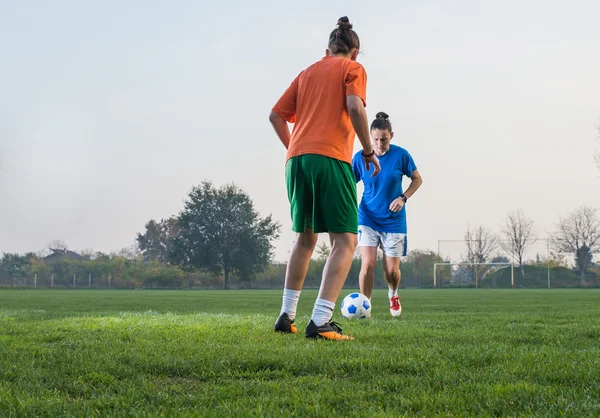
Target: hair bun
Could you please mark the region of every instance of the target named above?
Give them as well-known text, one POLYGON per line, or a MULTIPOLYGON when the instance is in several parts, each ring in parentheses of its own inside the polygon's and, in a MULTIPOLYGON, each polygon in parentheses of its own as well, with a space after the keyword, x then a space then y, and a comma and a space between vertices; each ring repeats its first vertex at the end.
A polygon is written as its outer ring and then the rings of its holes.
POLYGON ((350 22, 348 17, 346 16, 342 16, 344 17, 339 18, 337 24, 341 30, 342 29, 348 28, 352 30, 353 26, 350 22))
POLYGON ((378 112, 376 115, 376 119, 380 119, 387 120, 389 119, 389 115, 384 112, 378 112))

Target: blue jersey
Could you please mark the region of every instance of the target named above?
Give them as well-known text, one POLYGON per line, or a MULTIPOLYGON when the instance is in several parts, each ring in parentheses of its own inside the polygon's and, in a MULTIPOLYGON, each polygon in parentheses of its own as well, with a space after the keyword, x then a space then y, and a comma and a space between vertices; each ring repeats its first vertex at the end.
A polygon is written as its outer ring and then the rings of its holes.
POLYGON ((376 177, 370 177, 373 172, 373 167, 367 172, 360 150, 354 157, 352 163, 356 182, 363 181, 364 191, 359 207, 359 225, 365 225, 379 232, 407 233, 406 210, 405 206, 398 212, 394 212, 389 209, 389 204, 403 193, 402 184, 403 176, 412 177, 413 171, 418 170, 410 154, 405 149, 391 144, 389 150, 382 156, 378 157, 382 169, 376 177))

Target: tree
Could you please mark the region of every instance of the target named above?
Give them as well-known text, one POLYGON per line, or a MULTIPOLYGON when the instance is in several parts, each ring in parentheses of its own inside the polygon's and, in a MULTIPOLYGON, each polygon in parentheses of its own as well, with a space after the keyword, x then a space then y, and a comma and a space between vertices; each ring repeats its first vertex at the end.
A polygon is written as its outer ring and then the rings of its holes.
POLYGON ((55 250, 59 250, 64 251, 68 250, 68 245, 63 241, 59 239, 56 239, 52 241, 46 246, 50 249, 55 250))
POLYGON ((492 258, 491 263, 504 263, 509 264, 510 262, 509 258, 503 255, 497 255, 492 258))
POLYGON ((557 230, 551 236, 551 243, 553 247, 557 252, 570 254, 574 256, 577 268, 581 276, 581 284, 584 285, 585 281, 585 271, 592 265, 593 259, 593 254, 600 252, 600 222, 596 216, 596 210, 585 206, 582 206, 565 219, 561 218, 557 224, 557 230))
POLYGON ((524 275, 523 267, 523 256, 525 251, 528 246, 534 243, 537 239, 533 220, 526 218, 521 209, 509 213, 502 228, 505 240, 500 243, 502 247, 513 259, 521 268, 522 275, 524 275))
POLYGON ((576 251, 575 260, 576 265, 580 271, 586 271, 588 267, 592 265, 593 261, 593 255, 590 248, 586 245, 584 245, 576 251))
POLYGON ((155 260, 163 263, 167 263, 169 259, 169 255, 172 249, 172 243, 179 233, 179 220, 175 217, 171 217, 166 219, 161 219, 160 223, 152 219, 145 226, 146 232, 143 234, 138 233, 136 239, 139 246, 139 250, 142 254, 144 260, 148 261, 155 260))
POLYGON ((466 261, 474 263, 485 263, 491 258, 493 253, 497 248, 498 242, 496 237, 487 229, 479 226, 472 229, 469 226, 464 236, 467 248, 466 261))
POLYGON ((78 254, 85 259, 88 260, 92 259, 94 255, 94 250, 90 248, 85 248, 77 251, 78 254))
POLYGON ((88 274, 92 276, 94 285, 97 286, 101 283, 108 283, 108 275, 111 270, 110 267, 110 256, 101 252, 96 252, 92 257, 86 264, 88 274))
POLYGON ((60 258, 52 262, 49 266, 51 274, 53 274, 55 279, 58 284, 64 285, 69 283, 72 277, 77 271, 77 261, 67 258, 60 258))
POLYGON ((50 268, 40 257, 34 256, 36 257, 30 257, 29 260, 30 265, 29 267, 31 275, 36 275, 41 279, 49 275, 50 273, 50 268))
POLYGON ((329 256, 330 252, 330 248, 324 241, 321 245, 317 246, 317 260, 322 261, 326 260, 329 256))
POLYGON ((27 255, 22 256, 16 253, 3 253, 0 259, 0 269, 6 272, 13 278, 19 278, 23 277, 25 273, 29 263, 27 255))
POLYGON ((250 279, 256 272, 264 269, 273 258, 273 248, 271 241, 279 237, 280 225, 272 220, 271 215, 262 218, 255 209, 250 196, 233 184, 229 184, 217 189, 209 180, 192 189, 179 216, 180 233, 173 241, 172 261, 186 268, 204 269, 215 275, 224 274, 224 288, 230 287, 228 281, 231 274, 239 274, 241 279, 250 279))
MULTIPOLYGON (((485 263, 492 258, 492 254, 496 251, 498 245, 498 241, 491 231, 481 226, 472 228, 468 227, 464 237, 467 249, 467 253, 465 257, 467 262, 472 263, 485 263)), ((488 266, 475 265, 475 281, 477 285, 478 277, 483 277, 490 267, 488 266)), ((467 276, 472 276, 472 269, 467 267, 462 269, 467 276)))
MULTIPOLYGON (((135 260, 139 259, 142 255, 138 241, 136 240, 132 245, 124 247, 117 251, 114 255, 122 257, 128 260, 135 260)), ((170 250, 170 241, 168 247, 170 250)))
MULTIPOLYGON (((401 282, 404 287, 417 286, 423 286, 428 287, 433 285, 434 264, 439 263, 448 262, 434 252, 429 250, 417 250, 411 250, 405 262, 401 264, 402 277, 401 282)), ((450 273, 450 269, 445 269, 438 265, 437 276, 437 280, 440 285, 451 280, 450 273)))

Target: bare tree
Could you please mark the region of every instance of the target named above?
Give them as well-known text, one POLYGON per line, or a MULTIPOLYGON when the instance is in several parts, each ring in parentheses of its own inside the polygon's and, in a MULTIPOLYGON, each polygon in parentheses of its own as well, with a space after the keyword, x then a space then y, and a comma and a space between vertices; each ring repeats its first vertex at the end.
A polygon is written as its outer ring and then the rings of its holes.
POLYGON ((132 245, 124 247, 121 249, 115 252, 114 254, 120 256, 129 260, 133 260, 135 259, 142 258, 142 253, 141 253, 139 244, 136 239, 132 245))
POLYGON ((498 240, 491 231, 481 226, 472 228, 468 227, 464 237, 467 248, 467 253, 466 258, 469 262, 478 263, 484 263, 491 259, 494 252, 497 248, 498 244, 498 240))
POLYGON ((43 250, 42 251, 47 255, 57 251, 62 252, 68 250, 68 245, 63 241, 59 239, 55 239, 46 245, 48 246, 43 250))
POLYGON ((555 233, 551 235, 551 242, 553 247, 557 252, 570 254, 574 256, 577 268, 581 276, 581 284, 584 285, 585 281, 585 273, 587 268, 591 266, 593 259, 593 255, 600 252, 600 222, 596 216, 596 210, 585 206, 582 206, 566 218, 561 218, 557 224, 557 229, 555 233))
MULTIPOLYGON (((467 254, 462 256, 468 263, 483 263, 488 262, 491 258, 498 245, 498 240, 491 231, 481 226, 471 228, 470 226, 466 230, 464 237, 466 245, 467 254)), ((467 267, 463 268, 463 274, 471 280, 475 280, 476 286, 478 286, 479 278, 484 276, 489 270, 491 266, 484 266, 477 264, 474 267, 474 277, 471 277, 473 273, 473 268, 467 267)))
MULTIPOLYGON (((499 242, 503 249, 522 267, 523 265, 523 256, 527 247, 534 243, 537 239, 533 220, 526 218, 521 209, 519 209, 513 212, 509 212, 505 221, 501 228, 505 239, 499 242)), ((523 275, 523 268, 521 270, 523 275)))
POLYGON ((89 260, 90 259, 92 259, 95 253, 93 249, 89 248, 82 248, 84 249, 75 250, 75 252, 79 254, 81 256, 89 260))

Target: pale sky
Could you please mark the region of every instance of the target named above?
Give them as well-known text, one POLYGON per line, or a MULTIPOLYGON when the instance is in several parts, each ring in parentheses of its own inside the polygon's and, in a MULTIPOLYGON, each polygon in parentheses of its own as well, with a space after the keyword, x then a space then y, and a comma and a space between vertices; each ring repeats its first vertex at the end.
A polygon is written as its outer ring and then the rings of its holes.
POLYGON ((87 248, 107 252, 131 245, 148 220, 177 215, 190 188, 207 179, 219 186, 232 181, 250 194, 262 215, 270 214, 283 225, 281 237, 276 243, 276 260, 285 261, 293 239, 284 179, 285 152, 267 120, 271 107, 297 74, 324 55, 329 34, 340 16, 347 15, 360 37, 363 53, 358 57, 368 73, 367 110, 370 120, 379 110, 389 113, 396 135, 393 142, 410 151, 425 182, 408 204, 409 249, 437 249, 438 240, 462 239, 467 225, 482 225, 497 232, 508 211, 520 208, 535 221, 540 236, 553 230, 555 222, 583 204, 600 209, 600 174, 591 155, 600 145, 594 141, 600 110, 600 1, 594 0, 422 1, 306 1, 295 4, 277 1, 104 1, 100 2, 0 0, 0 252, 39 251, 56 238, 64 241, 73 249, 87 248))

